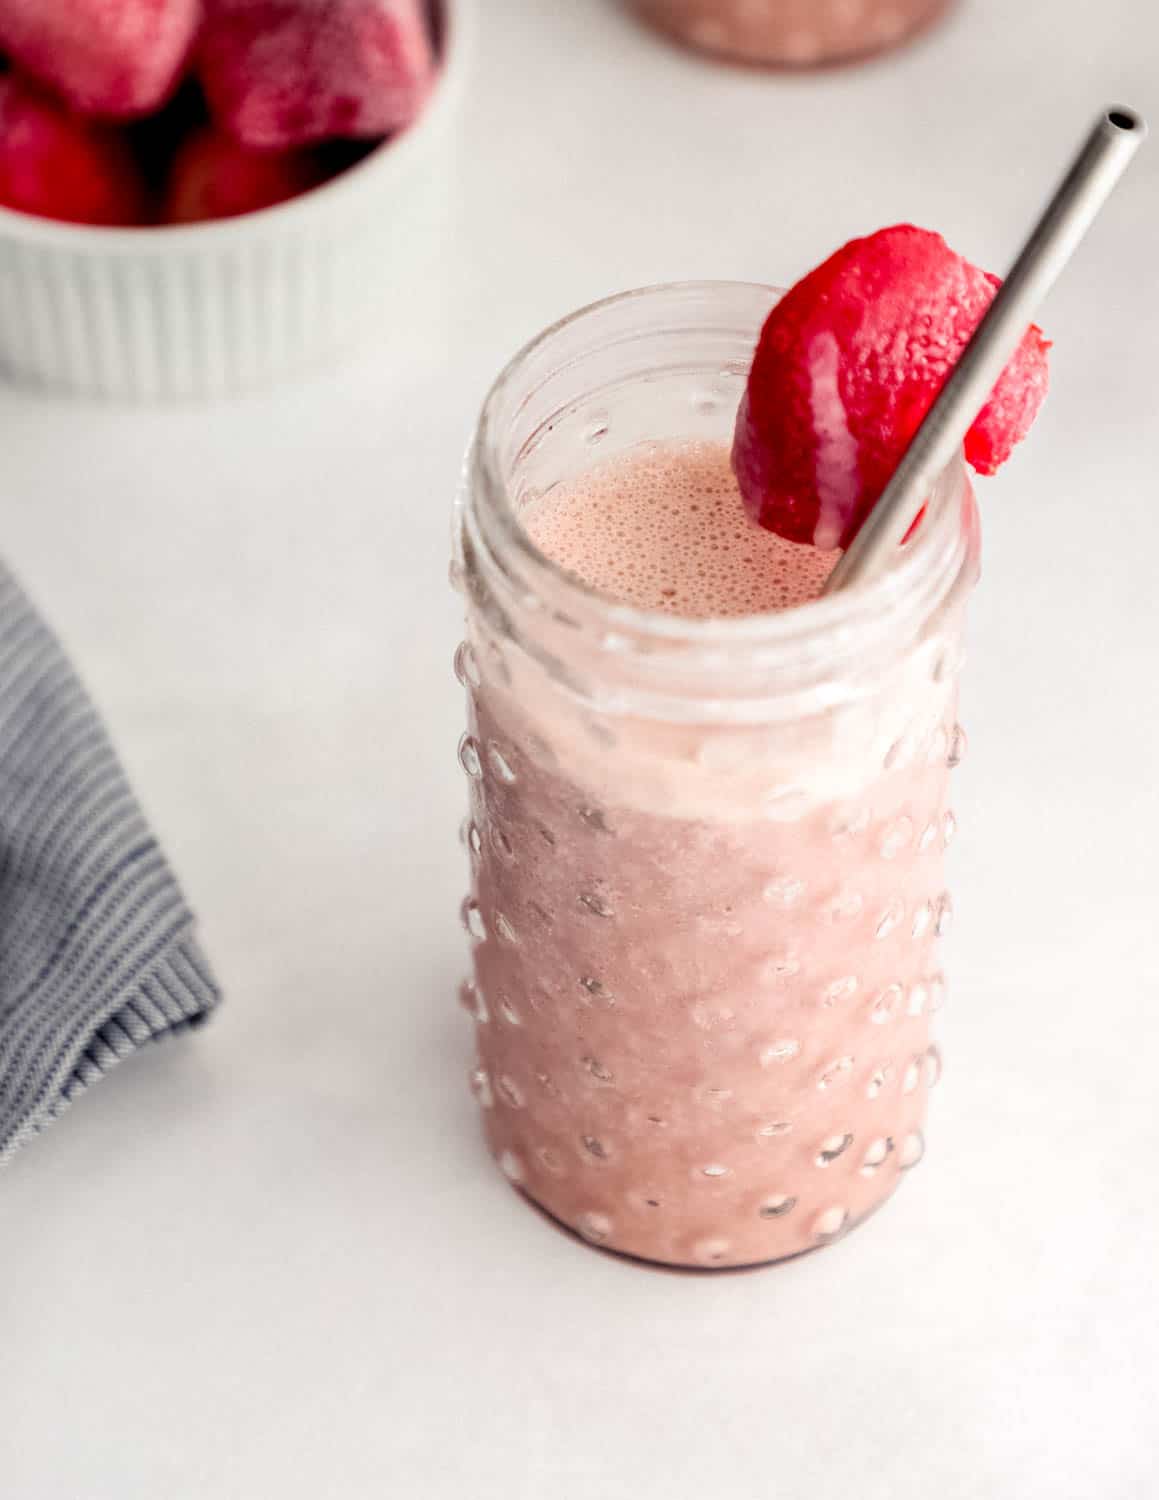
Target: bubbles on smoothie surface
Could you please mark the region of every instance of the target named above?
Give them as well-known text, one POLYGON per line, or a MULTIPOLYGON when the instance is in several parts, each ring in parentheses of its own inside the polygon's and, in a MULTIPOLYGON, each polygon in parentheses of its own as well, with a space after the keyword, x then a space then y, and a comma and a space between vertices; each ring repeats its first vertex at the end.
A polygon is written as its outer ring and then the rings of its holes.
POLYGON ((645 444, 594 466, 573 480, 559 484, 525 507, 519 518, 540 550, 592 589, 621 603, 691 618, 735 617, 788 609, 817 597, 837 555, 788 541, 753 524, 746 515, 725 444, 675 441, 645 444))

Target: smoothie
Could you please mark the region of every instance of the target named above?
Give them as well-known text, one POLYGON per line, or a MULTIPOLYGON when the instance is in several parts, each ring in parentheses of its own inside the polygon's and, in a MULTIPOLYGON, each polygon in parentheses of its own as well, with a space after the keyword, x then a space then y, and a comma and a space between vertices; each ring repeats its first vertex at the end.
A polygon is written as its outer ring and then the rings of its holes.
POLYGON ((956 827, 947 784, 966 744, 955 712, 966 601, 978 575, 979 531, 967 466, 992 474, 1027 434, 1048 387, 1048 340, 1032 325, 901 544, 871 579, 825 594, 828 574, 875 505, 1000 284, 928 230, 896 224, 844 245, 786 292, 726 281, 655 286, 606 299, 552 325, 506 366, 483 403, 458 502, 453 575, 466 600, 467 634, 455 662, 469 702, 459 757, 470 787, 470 892, 461 909, 474 967, 460 997, 475 1025, 474 1089, 493 1156, 509 1181, 563 1224, 603 1248, 668 1264, 708 1269, 768 1262, 832 1243, 879 1206, 924 1156, 927 1100, 942 1065, 929 1028, 944 991, 939 945, 953 917, 942 864, 956 827))
MULTIPOLYGON (((593 1242, 647 1259, 706 1268, 764 1262, 830 1242, 875 1209, 922 1158, 926 1098, 941 1069, 929 1026, 944 989, 936 947, 952 915, 943 880, 943 852, 955 829, 947 801, 948 766, 961 754, 951 687, 936 690, 919 738, 852 772, 832 797, 799 766, 794 778, 809 790, 805 806, 762 806, 746 784, 716 804, 675 776, 662 789, 616 770, 632 737, 578 754, 572 725, 531 695, 489 691, 467 646, 459 669, 473 696, 473 724, 460 752, 475 793, 466 835, 474 877, 463 919, 474 940, 474 975, 462 998, 477 1023, 478 1062, 471 1076, 491 1146, 505 1175, 555 1217, 593 1242)), ((599 594, 655 612, 725 619, 809 605, 837 556, 785 540, 748 522, 723 444, 668 441, 637 446, 530 501, 519 517, 538 549, 599 594)), ((658 732, 636 726, 635 756, 658 732)), ((708 766, 709 786, 736 778, 708 766)))
POLYGON ((714 53, 753 62, 794 66, 809 66, 874 52, 901 42, 944 9, 946 0, 633 0, 637 9, 648 21, 687 44, 714 53))

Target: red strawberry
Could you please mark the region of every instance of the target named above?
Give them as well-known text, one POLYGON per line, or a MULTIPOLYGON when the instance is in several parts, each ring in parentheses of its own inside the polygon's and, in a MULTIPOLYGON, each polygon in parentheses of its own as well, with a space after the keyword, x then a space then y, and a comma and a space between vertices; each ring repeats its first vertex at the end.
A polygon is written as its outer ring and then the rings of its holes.
POLYGON ((434 58, 422 0, 206 0, 206 20, 198 50, 200 73, 213 114, 240 142, 255 148, 286 148, 338 137, 379 137, 411 124, 425 102, 433 82, 434 58))
POLYGON ((146 221, 146 190, 133 157, 122 137, 109 129, 78 118, 30 83, 12 74, 0 78, 0 203, 23 212, 75 222, 104 225, 135 225, 146 221))
POLYGON ((162 103, 175 86, 194 37, 200 14, 200 0, 0 0, 0 48, 25 70, 58 91, 76 111, 119 120, 150 112, 162 103))
POLYGON ((171 167, 163 216, 167 223, 191 222, 231 217, 269 207, 303 193, 321 182, 326 174, 311 153, 302 152, 253 151, 236 143, 231 137, 209 126, 189 137, 179 149, 171 167))
MULTIPOLYGON (((825 548, 848 545, 891 477, 905 449, 1001 284, 953 252, 939 235, 910 226, 896 226, 846 245, 792 288, 771 313, 763 329, 737 419, 732 459, 746 507, 757 522, 787 538, 825 548)), ((1047 342, 1037 327, 1031 327, 966 439, 964 456, 979 473, 993 474, 1028 431, 1047 391, 1047 342)))

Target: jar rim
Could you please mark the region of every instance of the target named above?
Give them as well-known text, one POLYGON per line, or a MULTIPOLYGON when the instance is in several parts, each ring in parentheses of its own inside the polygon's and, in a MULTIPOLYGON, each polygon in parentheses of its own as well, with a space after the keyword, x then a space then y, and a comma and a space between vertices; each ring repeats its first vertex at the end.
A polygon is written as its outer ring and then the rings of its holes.
POLYGON ((524 344, 503 367, 483 402, 468 457, 466 479, 484 540, 511 548, 531 588, 549 593, 558 607, 577 609, 610 632, 627 633, 647 648, 648 641, 659 647, 777 647, 809 635, 844 631, 866 617, 888 612, 933 576, 941 579, 960 562, 964 544, 960 516, 967 486, 963 459, 959 456, 945 470, 929 499, 926 515, 911 540, 898 549, 898 560, 876 577, 846 589, 781 610, 734 617, 689 618, 618 601, 580 580, 539 548, 519 518, 501 453, 501 429, 524 372, 557 342, 581 326, 634 304, 644 308, 666 302, 724 299, 749 293, 768 310, 784 292, 763 283, 725 280, 692 280, 653 284, 620 292, 584 306, 555 321, 524 344))

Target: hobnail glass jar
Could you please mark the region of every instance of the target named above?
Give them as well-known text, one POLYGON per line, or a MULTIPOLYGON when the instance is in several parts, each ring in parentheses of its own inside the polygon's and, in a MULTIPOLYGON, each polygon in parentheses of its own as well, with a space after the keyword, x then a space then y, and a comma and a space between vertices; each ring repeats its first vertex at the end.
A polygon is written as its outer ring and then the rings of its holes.
POLYGON ((454 574, 466 600, 467 632, 456 659, 470 718, 458 752, 471 792, 465 832, 472 886, 462 910, 474 966, 461 998, 476 1026, 477 1060, 471 1077, 491 1148, 507 1178, 556 1218, 596 1244, 654 1261, 711 1268, 770 1261, 834 1241, 878 1206, 923 1155, 927 1095, 941 1067, 929 1026, 944 990, 938 946, 952 918, 942 854, 954 831, 947 780, 964 744, 955 713, 963 606, 977 572, 976 510, 960 463, 945 473, 914 536, 879 581, 781 613, 717 621, 673 617, 618 604, 590 590, 537 550, 520 521, 522 507, 596 462, 650 441, 728 440, 759 328, 778 294, 761 286, 712 283, 651 288, 598 303, 546 331, 508 366, 485 401, 457 508, 454 574))

